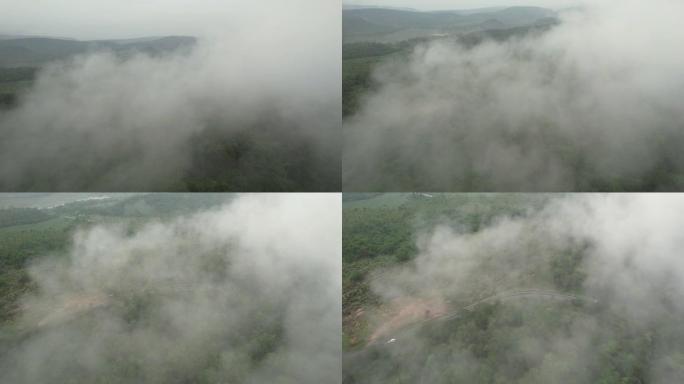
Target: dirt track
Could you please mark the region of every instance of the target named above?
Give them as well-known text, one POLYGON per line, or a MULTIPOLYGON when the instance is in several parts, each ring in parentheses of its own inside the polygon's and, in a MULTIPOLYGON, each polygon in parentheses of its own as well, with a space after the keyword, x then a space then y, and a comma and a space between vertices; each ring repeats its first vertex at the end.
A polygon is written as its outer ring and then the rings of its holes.
POLYGON ((398 299, 389 304, 385 309, 385 313, 382 317, 385 319, 379 327, 373 332, 369 338, 369 343, 374 343, 379 339, 409 324, 417 322, 441 317, 448 313, 448 307, 445 301, 439 298, 421 299, 409 298, 407 299, 398 299))
POLYGON ((368 344, 373 344, 399 330, 408 326, 435 320, 447 320, 459 317, 466 311, 473 311, 477 306, 487 303, 527 297, 560 300, 578 300, 597 303, 599 301, 590 297, 547 290, 535 289, 520 289, 501 292, 474 302, 467 306, 455 310, 449 307, 445 301, 437 298, 431 299, 422 299, 408 298, 396 300, 389 304, 387 312, 385 316, 386 320, 372 333, 368 340, 368 344))
POLYGON ((39 321, 37 325, 39 327, 44 327, 60 323, 76 317, 93 309, 107 306, 110 302, 109 298, 103 294, 94 294, 90 295, 81 295, 67 298, 63 301, 57 304, 56 308, 46 316, 39 321))

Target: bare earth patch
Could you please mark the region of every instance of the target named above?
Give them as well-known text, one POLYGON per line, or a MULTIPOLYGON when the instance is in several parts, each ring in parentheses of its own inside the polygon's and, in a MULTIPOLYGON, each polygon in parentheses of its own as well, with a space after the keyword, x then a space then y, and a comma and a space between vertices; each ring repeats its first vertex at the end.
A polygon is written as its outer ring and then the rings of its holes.
POLYGON ((74 318, 93 309, 103 307, 108 305, 110 301, 107 295, 101 294, 94 294, 90 295, 83 295, 66 298, 63 302, 59 303, 56 308, 41 320, 37 323, 38 327, 42 327, 57 324, 74 318))
POLYGON ((401 298, 392 301, 380 309, 380 324, 373 333, 369 337, 369 343, 373 343, 389 336, 395 331, 404 327, 410 324, 443 316, 448 312, 448 307, 445 301, 440 298, 401 298))

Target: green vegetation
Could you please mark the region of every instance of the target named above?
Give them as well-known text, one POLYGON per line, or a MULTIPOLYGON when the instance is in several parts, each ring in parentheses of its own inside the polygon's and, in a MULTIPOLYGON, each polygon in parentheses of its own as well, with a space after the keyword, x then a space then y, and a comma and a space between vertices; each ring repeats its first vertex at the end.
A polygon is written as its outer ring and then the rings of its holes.
POLYGON ((373 66, 380 61, 376 58, 356 58, 352 59, 345 59, 343 62, 343 116, 353 115, 359 109, 359 98, 371 87, 371 74, 373 66))
POLYGON ((366 9, 345 11, 343 17, 343 28, 345 37, 343 47, 343 116, 353 115, 359 108, 360 100, 366 92, 372 91, 375 85, 372 79, 372 72, 378 65, 392 59, 406 61, 410 53, 416 45, 437 40, 457 42, 467 47, 473 47, 487 40, 504 41, 511 38, 546 31, 558 22, 544 9, 516 7, 506 10, 494 10, 480 14, 461 15, 456 12, 420 12, 379 9, 366 9))
MULTIPOLYGON (((195 213, 225 204, 234 197, 223 194, 112 194, 68 203, 50 208, 18 208, 0 209, 0 364, 5 372, 22 357, 22 347, 55 348, 51 338, 63 338, 57 349, 66 356, 83 354, 78 348, 90 347, 94 336, 104 345, 97 344, 93 359, 100 359, 96 368, 56 356, 41 368, 41 372, 59 382, 132 383, 147 381, 148 375, 168 378, 160 382, 193 383, 244 382, 266 361, 273 365, 285 365, 285 361, 271 361, 282 346, 286 337, 283 300, 272 298, 253 300, 259 289, 247 276, 229 276, 231 266, 226 257, 232 247, 203 241, 187 227, 171 225, 178 216, 195 213), (123 235, 116 244, 110 244, 113 257, 122 252, 134 252, 137 257, 161 257, 156 230, 176 228, 171 237, 178 240, 169 250, 180 254, 183 265, 197 268, 186 276, 158 270, 150 271, 147 278, 102 285, 103 293, 68 287, 68 292, 45 292, 51 285, 42 280, 53 278, 50 274, 38 275, 29 269, 41 265, 54 271, 55 279, 65 278, 61 261, 78 264, 66 270, 79 275, 79 261, 74 255, 88 250, 73 249, 75 233, 100 224, 113 224, 105 228, 123 228, 123 235), (189 343, 188 338, 195 335, 186 329, 196 324, 174 323, 172 303, 192 302, 196 284, 207 290, 210 282, 218 284, 229 279, 231 289, 239 290, 239 294, 229 294, 230 304, 222 303, 226 290, 206 296, 216 301, 217 311, 195 318, 208 323, 216 322, 215 329, 189 343), (37 303, 25 304, 36 295, 47 299, 48 314, 42 322, 31 320, 27 313, 40 313, 37 303), (143 243, 120 244, 136 237, 143 224, 157 224, 143 243), (168 346, 133 345, 135 337, 168 340, 168 346), (232 309, 238 306, 248 322, 234 320, 232 309), (212 315, 235 321, 233 327, 225 328, 212 315), (140 357, 147 353, 154 357, 155 363, 140 357), (117 324, 123 329, 113 330, 106 325, 117 324), (244 328, 238 333, 233 328, 238 326, 244 328), (42 275, 40 284, 33 280, 42 275)), ((0 206, 29 205, 31 199, 27 197, 0 195, 0 206), (21 199, 19 203, 4 200, 21 199)), ((99 227, 100 241, 107 241, 108 235, 101 236, 105 227, 99 227)), ((205 331, 206 324, 197 327, 196 335, 205 331)), ((277 382, 292 383, 292 378, 280 378, 277 382)), ((85 279, 98 272, 96 268, 86 273, 85 279)), ((105 230, 110 235, 117 237, 116 231, 105 230)), ((49 198, 41 195, 36 200, 49 198)))
POLYGON ((34 286, 28 275, 27 268, 34 259, 42 257, 61 253, 69 243, 72 232, 79 225, 77 221, 50 215, 40 210, 30 209, 7 209, 0 211, 0 217, 5 224, 0 229, 0 329, 2 329, 2 323, 9 321, 18 313, 18 300, 22 295, 31 290, 34 286))
MULTIPOLYGON (((343 116, 353 115, 359 108, 360 100, 365 93, 373 89, 372 73, 375 67, 389 59, 398 55, 407 55, 415 42, 406 42, 396 44, 366 43, 352 43, 343 45, 343 116)), ((399 56, 399 59, 403 59, 403 56, 399 56)))
MULTIPOLYGON (((617 384, 650 382, 656 354, 664 351, 675 351, 667 361, 670 372, 681 373, 684 367, 680 352, 684 341, 684 328, 673 318, 644 326, 624 317, 604 300, 583 296, 587 275, 585 259, 593 244, 579 239, 557 243, 534 233, 540 229, 534 223, 522 231, 518 245, 503 249, 504 255, 478 254, 477 266, 467 275, 446 285, 458 283, 459 291, 452 292, 445 288, 441 293, 454 316, 409 323, 373 342, 368 339, 392 313, 392 306, 374 291, 372 283, 386 275, 402 276, 397 269, 409 274, 417 268, 413 261, 419 252, 415 245, 418 237, 431 231, 436 225, 445 226, 465 238, 477 235, 510 218, 528 219, 559 197, 551 195, 444 194, 346 194, 344 200, 343 291, 344 383, 557 383, 588 383, 617 384), (577 299, 560 300, 537 297, 500 298, 480 303, 468 311, 461 308, 502 290, 496 286, 512 288, 542 287, 577 299), (507 251, 517 256, 506 256, 507 251)), ((485 247, 497 237, 479 244, 485 247)))
POLYGON ((46 214, 45 212, 38 209, 28 208, 16 208, 14 209, 7 209, 2 211, 2 215, 0 215, 0 228, 10 226, 37 223, 50 219, 50 215, 46 214))
POLYGON ((494 8, 469 11, 449 11, 423 12, 408 10, 373 8, 343 10, 343 39, 345 43, 368 42, 387 42, 391 43, 416 38, 427 38, 437 35, 447 35, 468 33, 483 30, 504 29, 549 22, 555 18, 555 13, 551 10, 534 7, 511 7, 507 8, 494 8))
MULTIPOLYGON (((255 122, 241 126, 230 126, 231 122, 213 121, 204 129, 199 130, 190 140, 188 149, 191 162, 184 170, 179 170, 179 178, 161 186, 149 186, 151 190, 187 192, 234 192, 257 191, 285 192, 298 191, 338 191, 340 187, 340 151, 336 132, 313 132, 318 129, 327 129, 313 126, 300 126, 290 121, 275 109, 270 113, 262 113, 255 122)), ((3 113, 19 106, 23 96, 34 83, 38 68, 4 68, 0 67, 0 119, 3 113)), ((126 160, 101 157, 83 167, 84 173, 71 190, 91 190, 90 180, 95 180, 110 168, 126 160)), ((41 169, 36 177, 27 177, 25 184, 4 187, 9 190, 36 191, 53 190, 57 184, 62 186, 64 177, 59 172, 45 173, 41 169)), ((21 130, 22 127, 11 127, 7 128, 21 130)))
POLYGON ((153 56, 166 54, 173 51, 191 49, 196 43, 196 38, 187 36, 169 36, 165 37, 159 37, 124 40, 106 40, 84 41, 56 38, 38 37, 9 38, 0 40, 0 68, 12 68, 27 67, 38 68, 50 62, 69 59, 77 55, 103 51, 112 52, 122 57, 130 56, 141 52, 153 56))
POLYGON ((6 68, 0 67, 0 111, 3 109, 8 109, 17 105, 19 96, 24 90, 28 89, 32 85, 36 75, 37 69, 30 67, 6 68))
MULTIPOLYGON (((369 286, 369 277, 375 271, 395 265, 407 263, 417 255, 416 235, 438 224, 450 225, 461 230, 473 232, 500 217, 523 214, 526 210, 543 202, 520 195, 479 195, 417 194, 345 194, 343 229, 343 306, 344 316, 348 316, 357 310, 378 302, 369 286)), ((354 329, 345 329, 346 336, 358 338, 354 329)))
POLYGON ((409 60, 409 56, 417 45, 435 40, 435 38, 425 37, 417 37, 392 43, 366 42, 344 43, 343 48, 343 116, 349 116, 358 111, 363 95, 373 90, 376 85, 373 80, 373 72, 378 66, 395 60, 401 62, 409 60))
POLYGON ((222 127, 207 130, 195 136, 191 143, 192 153, 192 163, 186 173, 181 189, 193 192, 298 191, 330 191, 339 190, 340 151, 334 150, 324 154, 319 150, 319 146, 310 136, 299 131, 300 127, 284 127, 288 124, 273 117, 267 117, 259 123, 238 132, 228 133, 223 132, 222 127))
POLYGON ((133 40, 119 40, 85 41, 67 40, 55 38, 11 38, 0 40, 0 111, 17 106, 21 94, 32 86, 38 72, 43 67, 51 62, 68 59, 77 55, 99 51, 110 51, 124 57, 143 52, 150 55, 161 55, 178 49, 187 49, 195 44, 195 39, 191 37, 166 37, 160 38, 133 40))
POLYGON ((23 208, 0 209, 0 321, 6 321, 16 314, 19 296, 34 287, 28 276, 27 269, 33 262, 42 258, 61 255, 68 247, 75 232, 97 223, 114 222, 127 224, 133 229, 151 219, 166 219, 224 203, 227 197, 219 194, 203 194, 201 198, 179 194, 143 194, 139 195, 112 195, 110 199, 78 201, 47 209, 23 208))
POLYGON ((30 81, 34 80, 37 70, 36 68, 28 67, 17 67, 13 68, 0 68, 0 83, 20 82, 25 81, 30 81))
POLYGON ((398 45, 390 44, 385 44, 374 42, 364 42, 360 43, 352 43, 344 45, 343 54, 343 60, 348 60, 352 59, 373 57, 378 56, 382 56, 399 51, 402 48, 398 45))
MULTIPOLYGON (((508 191, 529 190, 515 185, 500 185, 500 176, 494 172, 479 172, 473 164, 478 163, 479 153, 471 154, 472 144, 463 138, 469 126, 446 126, 441 130, 436 129, 420 137, 410 138, 416 144, 409 147, 389 144, 376 144, 365 153, 374 172, 369 172, 370 176, 362 177, 366 163, 359 161, 355 169, 351 160, 346 168, 345 185, 348 190, 373 191, 414 191, 427 189, 445 191, 508 191), (456 172, 436 175, 422 171, 433 164, 436 156, 440 162, 454 164, 456 172), (445 143, 452 143, 440 155, 426 156, 445 143)), ((535 121, 526 129, 507 130, 493 133, 504 148, 512 148, 523 153, 531 152, 530 148, 556 162, 568 174, 564 179, 574 184, 557 190, 612 192, 679 191, 684 183, 680 162, 681 133, 674 130, 653 136, 652 149, 660 157, 646 171, 631 173, 618 168, 614 173, 609 173, 597 166, 587 154, 581 139, 552 121, 535 121)), ((415 47, 421 44, 438 41, 457 45, 467 50, 477 46, 486 41, 503 41, 545 33, 559 22, 553 18, 542 18, 529 25, 508 24, 504 27, 487 24, 476 30, 451 31, 435 36, 408 37, 388 42, 369 32, 359 32, 361 39, 348 38, 343 45, 343 116, 355 130, 350 136, 361 142, 365 126, 354 118, 364 105, 366 97, 382 102, 380 97, 372 98, 375 92, 388 85, 378 80, 375 73, 382 73, 383 65, 393 69, 393 64, 410 62, 415 47)), ((366 28, 355 24, 367 22, 366 18, 358 18, 359 14, 368 15, 380 25, 420 28, 426 20, 441 20, 440 23, 454 22, 451 17, 430 13, 369 9, 345 12, 345 18, 350 18, 344 28, 366 28)), ((383 134, 393 135, 390 125, 383 134)), ((396 33, 389 26, 386 33, 396 33)))

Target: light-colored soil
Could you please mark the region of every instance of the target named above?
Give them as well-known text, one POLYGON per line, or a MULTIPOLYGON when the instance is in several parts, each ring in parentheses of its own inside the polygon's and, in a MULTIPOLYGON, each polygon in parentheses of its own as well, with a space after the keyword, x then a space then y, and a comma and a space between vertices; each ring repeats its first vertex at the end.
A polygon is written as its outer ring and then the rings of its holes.
MULTIPOLYGON (((348 315, 343 318, 343 326, 345 330, 352 329, 358 330, 362 325, 364 321, 364 317, 365 313, 364 309, 358 308, 348 315)), ((358 344, 362 338, 357 336, 352 336, 349 341, 350 345, 354 346, 358 344)))
POLYGON ((80 295, 66 298, 63 302, 58 303, 54 311, 51 312, 37 323, 38 327, 43 327, 59 323, 76 317, 93 309, 106 306, 109 304, 109 298, 103 294, 94 294, 90 295, 80 295))
POLYGON ((380 325, 371 334, 369 338, 369 343, 373 343, 388 337, 395 331, 410 324, 443 316, 448 312, 448 307, 445 301, 439 298, 426 298, 422 299, 414 298, 402 298, 393 301, 382 308, 380 317, 381 321, 380 325))

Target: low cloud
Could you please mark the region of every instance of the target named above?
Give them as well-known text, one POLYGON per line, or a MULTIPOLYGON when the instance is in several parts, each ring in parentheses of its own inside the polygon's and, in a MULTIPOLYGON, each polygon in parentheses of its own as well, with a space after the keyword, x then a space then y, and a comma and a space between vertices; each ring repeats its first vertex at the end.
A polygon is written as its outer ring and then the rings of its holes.
POLYGON ((103 224, 79 231, 65 255, 45 258, 32 267, 29 273, 37 288, 22 299, 22 314, 15 325, 17 335, 13 341, 5 341, 0 356, 0 381, 16 383, 98 381, 167 383, 172 382, 317 383, 338 381, 340 368, 341 224, 339 196, 271 195, 267 196, 243 195, 225 207, 164 222, 156 221, 137 227, 103 224))
POLYGON ((244 7, 221 23, 210 24, 212 32, 203 37, 192 50, 153 56, 142 54, 124 58, 104 52, 77 57, 65 63, 54 64, 42 71, 17 108, 0 114, 0 190, 162 191, 187 189, 192 180, 213 182, 221 189, 237 189, 241 191, 279 190, 339 190, 340 62, 339 44, 341 34, 334 26, 339 17, 339 8, 328 2, 301 0, 291 4, 272 4, 270 12, 261 12, 263 6, 244 7))
POLYGON ((344 178, 346 190, 431 190, 552 191, 626 189, 635 190, 672 190, 680 188, 684 161, 681 156, 683 109, 680 102, 684 81, 683 58, 675 53, 684 40, 677 15, 682 13, 682 3, 670 0, 648 2, 630 1, 619 2, 597 1, 585 4, 584 8, 561 13, 561 24, 545 32, 534 32, 502 42, 488 41, 471 48, 443 41, 420 45, 405 59, 394 59, 376 69, 374 76, 376 87, 362 101, 360 110, 345 122, 344 178))
POLYGON ((361 382, 378 382, 402 376, 436 383, 504 378, 510 382, 593 382, 610 377, 636 378, 658 383, 669 382, 684 371, 681 359, 684 336, 679 319, 684 313, 680 298, 684 296, 684 262, 680 256, 684 240, 679 232, 684 199, 675 195, 587 195, 553 198, 544 207, 519 217, 503 216, 475 233, 464 232, 458 228, 442 225, 422 235, 415 261, 369 277, 373 290, 385 307, 399 298, 428 301, 440 300, 449 304, 451 320, 427 320, 435 315, 427 312, 422 326, 392 329, 364 352, 352 352, 362 356, 345 365, 345 375, 361 382), (506 297, 507 293, 521 291, 555 292, 560 295, 531 294, 506 297), (399 368, 381 373, 372 368, 384 365, 398 367, 418 366, 414 369, 399 368), (450 365, 456 355, 471 361, 465 366, 450 365))

